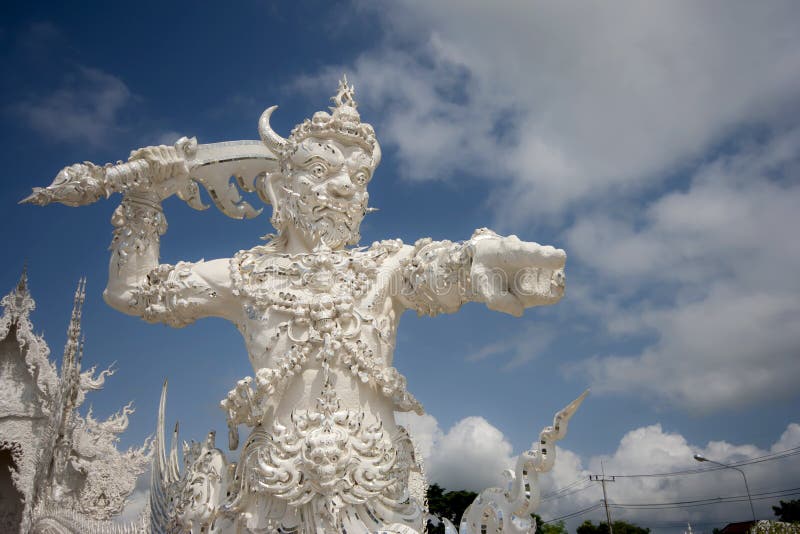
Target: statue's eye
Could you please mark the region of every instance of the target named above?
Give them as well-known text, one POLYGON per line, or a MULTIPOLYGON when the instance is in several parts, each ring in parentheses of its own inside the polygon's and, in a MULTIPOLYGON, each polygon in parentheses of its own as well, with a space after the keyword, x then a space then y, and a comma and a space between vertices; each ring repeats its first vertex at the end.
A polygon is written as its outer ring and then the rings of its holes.
POLYGON ((315 163, 310 166, 309 170, 310 170, 311 174, 315 176, 315 178, 320 179, 325 176, 327 172, 327 168, 324 164, 320 163, 315 163))
POLYGON ((367 184, 369 180, 369 174, 365 171, 359 171, 355 173, 352 179, 355 184, 359 186, 363 186, 367 184))

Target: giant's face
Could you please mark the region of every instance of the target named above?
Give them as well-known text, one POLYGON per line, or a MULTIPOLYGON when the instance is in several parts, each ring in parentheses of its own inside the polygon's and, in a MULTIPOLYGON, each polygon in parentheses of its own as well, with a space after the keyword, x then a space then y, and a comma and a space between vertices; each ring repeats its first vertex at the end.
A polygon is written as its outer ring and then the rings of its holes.
POLYGON ((359 230, 360 224, 367 210, 368 196, 366 188, 374 170, 371 156, 359 146, 348 145, 332 139, 307 138, 298 144, 296 150, 289 154, 284 167, 285 179, 283 191, 278 193, 281 198, 278 208, 278 219, 284 224, 293 224, 314 244, 323 243, 332 249, 338 249, 348 245, 357 244, 360 238, 359 230))

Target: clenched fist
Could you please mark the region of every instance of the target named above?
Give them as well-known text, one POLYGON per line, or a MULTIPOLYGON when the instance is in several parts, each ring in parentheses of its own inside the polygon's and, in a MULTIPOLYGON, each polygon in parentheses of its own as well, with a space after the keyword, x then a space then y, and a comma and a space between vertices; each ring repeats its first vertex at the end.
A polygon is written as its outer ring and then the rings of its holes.
POLYGON ((471 241, 473 248, 473 255, 470 277, 474 300, 485 302, 490 309, 521 317, 525 308, 556 303, 563 296, 565 287, 565 277, 564 270, 566 255, 564 250, 531 242, 522 241, 515 235, 502 237, 489 230, 477 230, 471 241))

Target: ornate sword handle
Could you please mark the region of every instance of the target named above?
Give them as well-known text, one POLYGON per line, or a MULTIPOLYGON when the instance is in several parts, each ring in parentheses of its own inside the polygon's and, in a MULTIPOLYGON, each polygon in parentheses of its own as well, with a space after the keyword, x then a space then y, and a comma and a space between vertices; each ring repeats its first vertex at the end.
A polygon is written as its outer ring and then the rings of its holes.
POLYGON ((56 202, 71 206, 81 206, 91 204, 114 193, 130 193, 141 196, 156 196, 160 201, 174 194, 196 209, 204 209, 208 207, 201 202, 197 185, 190 176, 189 161, 196 151, 197 143, 195 138, 190 139, 183 137, 173 146, 162 145, 143 148, 132 152, 128 161, 100 166, 90 162, 76 164, 66 167, 60 171, 50 186, 43 188, 34 188, 33 193, 20 202, 44 206, 52 202, 56 202))
POLYGON ((217 208, 227 216, 238 219, 255 217, 260 213, 241 197, 240 191, 257 192, 262 200, 270 202, 262 189, 263 181, 258 178, 279 171, 277 156, 260 140, 245 140, 206 144, 198 144, 195 138, 183 137, 173 146, 164 145, 147 147, 133 151, 127 161, 100 166, 87 162, 66 167, 58 174, 52 184, 45 188, 34 188, 33 193, 20 202, 41 205, 57 202, 70 206, 79 206, 91 204, 114 193, 128 193, 149 197, 156 196, 160 201, 175 194, 195 209, 207 209, 200 198, 199 185, 206 189, 217 208))

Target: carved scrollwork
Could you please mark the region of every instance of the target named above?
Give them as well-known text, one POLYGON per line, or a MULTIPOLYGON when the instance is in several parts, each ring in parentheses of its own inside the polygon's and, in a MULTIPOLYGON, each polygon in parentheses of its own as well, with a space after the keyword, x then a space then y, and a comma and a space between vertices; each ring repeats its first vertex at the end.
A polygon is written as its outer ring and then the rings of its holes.
POLYGON ((280 395, 290 380, 308 366, 326 360, 393 401, 397 410, 423 413, 422 406, 407 390, 405 377, 376 354, 372 343, 364 340, 364 325, 369 324, 388 345, 393 337, 392 327, 385 317, 375 317, 365 311, 362 300, 377 284, 383 262, 403 249, 402 241, 392 240, 373 244, 369 249, 342 250, 334 251, 323 247, 313 253, 293 256, 275 253, 268 247, 259 247, 238 253, 230 262, 230 271, 235 293, 248 299, 245 308, 252 319, 266 317, 268 312, 276 311, 288 316, 288 320, 279 325, 279 331, 292 342, 283 354, 272 354, 270 366, 256 370, 255 384, 250 377, 240 381, 221 404, 227 412, 232 445, 238 443, 237 427, 241 424, 256 426, 260 424, 265 400, 280 395))
POLYGON ((460 530, 456 530, 450 523, 446 521, 447 530, 455 534, 476 534, 486 532, 501 532, 511 534, 528 534, 536 529, 536 522, 532 514, 537 510, 540 500, 540 489, 537 474, 551 470, 555 462, 556 450, 555 442, 565 438, 569 421, 588 394, 588 390, 554 415, 553 426, 546 426, 541 432, 538 441, 528 450, 518 456, 514 470, 505 473, 508 478, 508 489, 490 488, 483 490, 464 513, 461 521, 460 530))
POLYGON ((189 444, 184 443, 183 449, 185 473, 174 491, 174 517, 183 530, 193 532, 207 530, 217 516, 218 508, 224 497, 223 493, 228 485, 228 465, 223 453, 215 447, 215 432, 210 432, 205 442, 201 444, 196 442, 189 444))
POLYGON ((145 250, 152 249, 157 250, 160 237, 167 231, 167 222, 157 196, 143 192, 138 194, 130 194, 125 196, 122 202, 113 213, 111 221, 114 228, 113 238, 110 248, 116 260, 118 270, 126 264, 132 255, 141 255, 145 250))
MULTIPOLYGON (((375 506, 384 510, 402 511, 409 523, 416 524, 421 515, 418 505, 409 498, 405 490, 413 454, 408 451, 404 432, 392 441, 378 420, 371 420, 361 411, 342 409, 330 380, 326 380, 315 410, 295 410, 287 424, 274 421, 270 431, 258 426, 245 444, 236 473, 238 484, 234 495, 225 507, 226 513, 235 514, 248 510, 253 494, 275 499, 296 510, 301 517, 326 531, 340 531, 344 508, 366 505, 375 506)), ((362 524, 374 523, 365 511, 362 524)))
POLYGON ((27 275, 24 271, 15 290, 0 299, 0 305, 3 309, 3 313, 0 317, 0 339, 6 339, 13 331, 17 341, 20 351, 24 356, 27 369, 41 395, 43 403, 41 407, 45 413, 49 413, 55 400, 56 391, 58 387, 58 378, 55 368, 49 359, 50 350, 44 339, 34 333, 30 313, 35 309, 36 305, 28 290, 27 283, 27 275))
POLYGON ((410 308, 416 310, 419 315, 434 316, 443 313, 456 312, 467 299, 470 283, 470 271, 472 258, 470 243, 456 243, 449 241, 434 241, 428 238, 418 240, 415 244, 413 256, 403 261, 402 270, 403 289, 402 294, 410 308))
POLYGON ((199 308, 218 296, 216 292, 193 272, 192 267, 197 264, 180 262, 175 265, 162 264, 150 271, 145 281, 130 292, 129 308, 136 310, 142 318, 149 322, 162 322, 174 327, 183 327, 195 321, 200 314, 199 308))

